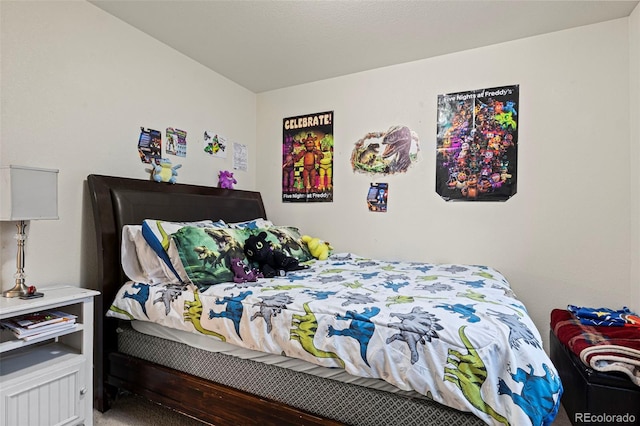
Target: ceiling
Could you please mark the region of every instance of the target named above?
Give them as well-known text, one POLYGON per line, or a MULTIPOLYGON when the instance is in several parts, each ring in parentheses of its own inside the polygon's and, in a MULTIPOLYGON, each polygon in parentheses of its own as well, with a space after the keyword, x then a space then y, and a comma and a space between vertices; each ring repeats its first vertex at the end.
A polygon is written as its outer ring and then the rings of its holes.
POLYGON ((236 0, 88 0, 93 4, 207 67, 255 93, 336 77, 381 67, 413 61, 536 35, 629 16, 640 1, 538 1, 512 0, 508 1, 398 0, 377 1, 359 0, 254 1, 236 0))

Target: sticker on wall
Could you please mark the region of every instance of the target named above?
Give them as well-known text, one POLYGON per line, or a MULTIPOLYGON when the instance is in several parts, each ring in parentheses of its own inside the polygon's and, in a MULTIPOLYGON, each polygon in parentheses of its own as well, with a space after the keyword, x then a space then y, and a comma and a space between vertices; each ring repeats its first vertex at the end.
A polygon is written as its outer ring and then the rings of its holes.
POLYGON ((419 138, 417 133, 402 125, 396 125, 383 132, 369 132, 363 138, 356 142, 351 155, 351 164, 354 172, 386 175, 406 172, 411 165, 417 161, 419 149, 419 138))
POLYGON ((333 153, 334 149, 333 130, 333 111, 330 111, 283 119, 282 174, 282 202, 333 202, 333 153))
POLYGON ((518 118, 519 84, 443 95, 438 96, 436 171, 436 191, 444 200, 483 201, 505 201, 516 194, 517 167, 518 118))
POLYGON ((139 129, 141 130, 138 143, 138 150, 141 161, 148 164, 152 163, 158 164, 162 156, 161 147, 161 132, 157 130, 141 128, 139 129))
POLYGON ((166 153, 174 155, 181 157, 186 157, 186 138, 187 132, 182 130, 171 128, 166 128, 166 153))
POLYGON ((369 211, 376 212, 387 212, 388 194, 388 183, 371 183, 367 196, 367 203, 369 211))
POLYGON ((227 144, 227 139, 224 137, 214 132, 209 131, 205 131, 203 137, 203 151, 207 154, 214 157, 221 158, 226 158, 227 144))

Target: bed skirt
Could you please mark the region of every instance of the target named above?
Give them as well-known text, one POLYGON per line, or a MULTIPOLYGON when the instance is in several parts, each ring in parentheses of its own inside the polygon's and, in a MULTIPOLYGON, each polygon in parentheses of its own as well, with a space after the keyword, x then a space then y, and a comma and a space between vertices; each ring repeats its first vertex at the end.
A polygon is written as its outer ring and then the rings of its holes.
POLYGON ((307 374, 253 361, 191 347, 186 345, 137 332, 125 323, 120 329, 118 337, 118 348, 122 353, 225 385, 269 399, 324 417, 355 426, 369 426, 390 425, 415 426, 451 424, 460 425, 484 425, 483 421, 472 414, 452 409, 429 399, 411 398, 307 374))

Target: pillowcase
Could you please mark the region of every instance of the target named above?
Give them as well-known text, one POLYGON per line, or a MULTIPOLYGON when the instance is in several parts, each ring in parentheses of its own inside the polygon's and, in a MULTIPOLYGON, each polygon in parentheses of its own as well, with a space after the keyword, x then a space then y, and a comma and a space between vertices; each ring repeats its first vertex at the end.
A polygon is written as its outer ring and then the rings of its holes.
POLYGON ((253 220, 226 224, 226 226, 230 228, 241 229, 249 229, 256 230, 262 228, 269 228, 275 225, 270 221, 262 218, 258 218, 253 220))
POLYGON ((223 221, 215 221, 207 220, 192 222, 174 222, 150 219, 145 219, 142 224, 142 234, 145 240, 155 253, 177 277, 181 277, 177 269, 176 264, 180 264, 179 257, 171 238, 171 234, 184 227, 216 227, 227 226, 223 221))
POLYGON ((305 262, 311 260, 313 258, 306 244, 301 241, 301 234, 298 228, 289 226, 271 226, 271 227, 252 230, 250 235, 256 235, 260 232, 266 232, 267 236, 266 240, 270 242, 274 249, 283 251, 286 254, 297 259, 300 262, 305 262))
POLYGON ((163 283, 174 284, 178 284, 182 282, 189 282, 188 277, 177 256, 177 252, 170 256, 171 265, 175 265, 173 270, 163 261, 149 245, 143 237, 141 225, 125 225, 122 230, 121 259, 121 263, 123 270, 129 279, 133 281, 145 283, 153 285, 163 283))
POLYGON ((184 269, 190 280, 202 290, 210 285, 233 281, 234 274, 231 268, 231 262, 233 258, 245 259, 244 248, 244 243, 248 235, 246 230, 229 228, 209 228, 186 226, 174 232, 171 236, 184 269))

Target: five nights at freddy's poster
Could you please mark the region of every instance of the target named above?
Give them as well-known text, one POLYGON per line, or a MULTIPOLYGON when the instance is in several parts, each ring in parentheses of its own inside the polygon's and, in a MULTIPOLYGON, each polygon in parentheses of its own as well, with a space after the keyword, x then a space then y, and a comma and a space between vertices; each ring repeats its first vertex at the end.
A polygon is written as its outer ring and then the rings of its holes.
POLYGON ((517 172, 518 117, 519 85, 514 85, 441 95, 438 96, 437 150, 436 157, 436 191, 444 200, 473 201, 505 201, 516 194, 517 172))
POLYGON ((282 202, 333 202, 333 111, 283 118, 282 174, 282 202))

